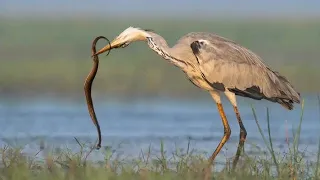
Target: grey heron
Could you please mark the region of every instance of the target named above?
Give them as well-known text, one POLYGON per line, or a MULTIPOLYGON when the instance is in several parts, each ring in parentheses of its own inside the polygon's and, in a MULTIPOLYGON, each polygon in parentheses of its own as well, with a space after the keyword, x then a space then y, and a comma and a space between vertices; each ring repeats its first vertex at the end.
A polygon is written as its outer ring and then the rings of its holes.
POLYGON ((300 93, 296 91, 287 78, 265 65, 260 57, 252 51, 233 41, 213 33, 205 32, 192 32, 187 34, 180 38, 174 46, 169 47, 165 39, 151 30, 147 30, 136 27, 129 27, 121 33, 110 43, 93 55, 98 55, 111 49, 127 47, 131 43, 137 41, 146 41, 148 46, 167 61, 180 68, 194 85, 209 92, 211 96, 216 103, 224 128, 224 134, 220 142, 208 160, 208 166, 205 170, 205 179, 209 178, 212 163, 224 145, 229 139, 231 134, 231 130, 223 108, 220 96, 222 93, 228 98, 232 105, 240 128, 239 142, 236 155, 233 161, 233 169, 238 161, 246 139, 247 133, 240 116, 237 104, 236 96, 248 97, 257 100, 264 99, 273 102, 278 103, 288 110, 292 110, 294 103, 300 103, 300 93))

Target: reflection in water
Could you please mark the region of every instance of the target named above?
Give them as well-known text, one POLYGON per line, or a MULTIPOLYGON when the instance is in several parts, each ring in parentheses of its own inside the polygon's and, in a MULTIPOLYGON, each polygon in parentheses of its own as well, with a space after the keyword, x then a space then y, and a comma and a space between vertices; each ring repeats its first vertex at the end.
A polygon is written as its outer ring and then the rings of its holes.
MULTIPOLYGON (((147 150, 150 144, 155 151, 159 151, 160 140, 164 140, 165 147, 169 152, 179 148, 186 148, 190 138, 192 148, 203 151, 212 152, 223 135, 223 127, 214 103, 210 99, 203 101, 168 101, 164 100, 119 102, 95 102, 96 113, 100 123, 103 139, 102 146, 110 146, 119 150, 126 154, 138 156, 141 150, 147 150)), ((39 149, 40 139, 44 140, 46 146, 78 148, 74 136, 81 141, 94 144, 97 138, 97 132, 91 121, 85 103, 69 103, 49 100, 51 101, 33 101, 1 102, 0 107, 0 136, 2 140, 0 144, 9 144, 26 145, 25 149, 31 152, 39 149)), ((250 103, 254 103, 260 124, 267 136, 266 111, 266 105, 270 110, 270 116, 272 135, 276 148, 286 148, 286 131, 292 137, 293 128, 298 126, 302 109, 298 106, 294 111, 288 111, 277 104, 260 101, 250 101, 239 99, 239 108, 248 133, 246 149, 250 149, 252 143, 265 148, 252 114, 250 103)), ((307 148, 309 152, 316 152, 320 124, 318 107, 314 97, 308 97, 305 104, 304 119, 302 124, 301 141, 301 149, 307 148)), ((231 139, 225 146, 223 154, 228 150, 228 155, 232 156, 236 149, 238 140, 239 130, 237 121, 230 104, 225 100, 225 109, 232 131, 231 139)))

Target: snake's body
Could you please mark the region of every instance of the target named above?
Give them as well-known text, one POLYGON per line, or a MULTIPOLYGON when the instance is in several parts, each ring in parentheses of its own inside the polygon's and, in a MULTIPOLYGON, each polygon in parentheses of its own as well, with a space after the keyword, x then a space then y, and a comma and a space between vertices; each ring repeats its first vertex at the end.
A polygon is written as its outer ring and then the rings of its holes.
POLYGON ((100 149, 101 147, 101 132, 99 123, 96 116, 94 108, 92 99, 91 92, 93 81, 95 77, 98 70, 99 64, 99 60, 98 55, 94 55, 96 52, 96 45, 99 39, 104 39, 108 41, 110 43, 108 39, 106 37, 102 36, 97 36, 92 43, 92 52, 93 66, 90 72, 85 80, 84 86, 84 90, 89 113, 93 122, 97 129, 98 134, 98 138, 97 149, 100 149))

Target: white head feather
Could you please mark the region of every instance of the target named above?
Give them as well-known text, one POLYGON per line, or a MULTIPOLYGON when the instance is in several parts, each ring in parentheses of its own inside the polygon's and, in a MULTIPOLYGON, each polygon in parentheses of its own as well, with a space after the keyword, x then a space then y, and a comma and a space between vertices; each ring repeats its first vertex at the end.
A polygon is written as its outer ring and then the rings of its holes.
POLYGON ((122 32, 122 33, 118 35, 117 39, 120 39, 124 41, 143 40, 141 39, 145 38, 144 39, 148 37, 151 37, 151 35, 147 33, 147 32, 140 28, 136 27, 131 27, 131 26, 129 27, 122 32))

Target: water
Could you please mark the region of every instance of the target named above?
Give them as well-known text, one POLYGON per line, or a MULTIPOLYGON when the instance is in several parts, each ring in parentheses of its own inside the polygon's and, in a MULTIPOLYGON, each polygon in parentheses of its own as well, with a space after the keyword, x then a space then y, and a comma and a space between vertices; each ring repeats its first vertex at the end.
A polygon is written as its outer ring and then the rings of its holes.
MULTIPOLYGON (((186 148, 190 139, 191 148, 212 153, 223 135, 223 127, 214 102, 210 99, 201 101, 171 100, 158 99, 156 100, 145 100, 124 102, 108 101, 99 101, 94 102, 98 119, 102 130, 102 145, 111 147, 125 155, 132 156, 139 156, 141 151, 146 151, 150 146, 153 151, 158 152, 160 147, 160 140, 164 141, 167 154, 179 148, 186 148)), ((95 143, 97 136, 97 132, 88 114, 86 105, 83 100, 75 102, 71 101, 41 99, 39 100, 21 100, 16 101, 10 100, 2 101, 0 105, 0 145, 9 144, 13 146, 22 145, 27 153, 38 152, 40 140, 44 140, 46 148, 59 147, 68 147, 75 150, 79 147, 74 139, 76 137, 83 142, 95 143)), ((248 133, 246 147, 247 151, 253 148, 253 144, 265 149, 263 141, 254 120, 250 104, 254 103, 261 127, 267 137, 266 106, 270 109, 271 131, 275 148, 280 150, 287 149, 286 136, 292 141, 292 132, 298 125, 301 114, 301 106, 297 105, 293 111, 289 111, 277 104, 261 101, 251 101, 239 98, 238 104, 243 121, 248 133)), ((317 152, 320 126, 319 115, 319 107, 315 96, 305 96, 305 105, 300 142, 300 150, 307 148, 307 154, 311 157, 317 152)), ((236 150, 239 132, 239 127, 234 113, 231 104, 224 100, 224 107, 232 130, 232 134, 230 139, 223 149, 219 158, 231 157, 236 150)), ((100 157, 97 152, 95 158, 99 159, 100 157)))

